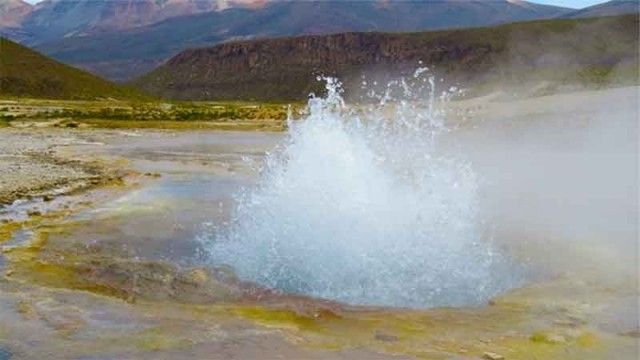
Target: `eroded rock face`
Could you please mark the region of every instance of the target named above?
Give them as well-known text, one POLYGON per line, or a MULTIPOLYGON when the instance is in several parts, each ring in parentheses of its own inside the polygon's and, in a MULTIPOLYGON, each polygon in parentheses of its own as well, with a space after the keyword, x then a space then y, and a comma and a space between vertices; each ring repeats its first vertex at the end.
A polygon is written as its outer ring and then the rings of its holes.
POLYGON ((370 70, 376 67, 384 67, 386 72, 392 71, 415 70, 421 60, 424 64, 449 63, 456 68, 488 67, 483 61, 488 55, 499 51, 491 41, 470 44, 466 44, 445 36, 435 40, 423 34, 344 33, 332 35, 320 35, 228 43, 209 48, 186 50, 173 58, 157 71, 139 81, 143 89, 161 91, 176 97, 203 99, 221 97, 269 97, 289 99, 305 98, 309 93, 321 91, 322 85, 316 81, 317 74, 336 75, 349 80, 349 76, 360 70, 370 70), (286 89, 273 85, 278 83, 287 84, 286 89), (252 87, 262 90, 253 92, 252 87), (263 88, 270 86, 269 92, 263 88))

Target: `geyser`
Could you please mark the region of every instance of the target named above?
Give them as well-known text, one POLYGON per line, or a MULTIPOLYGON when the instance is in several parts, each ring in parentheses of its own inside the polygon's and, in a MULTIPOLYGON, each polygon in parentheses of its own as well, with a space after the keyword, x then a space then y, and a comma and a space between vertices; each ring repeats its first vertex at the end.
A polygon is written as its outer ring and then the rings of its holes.
POLYGON ((369 104, 349 106, 343 100, 341 86, 335 79, 326 79, 326 97, 310 97, 307 112, 298 119, 290 119, 287 138, 281 146, 267 155, 257 185, 244 189, 235 196, 235 207, 226 226, 217 227, 200 238, 213 265, 230 265, 240 278, 274 289, 357 304, 412 307, 455 306, 480 304, 496 294, 520 284, 521 276, 484 235, 478 213, 476 175, 470 165, 463 160, 438 154, 438 139, 450 130, 445 126, 443 107, 451 92, 436 95, 435 82, 422 68, 412 76, 391 82, 383 93, 367 92, 369 104))

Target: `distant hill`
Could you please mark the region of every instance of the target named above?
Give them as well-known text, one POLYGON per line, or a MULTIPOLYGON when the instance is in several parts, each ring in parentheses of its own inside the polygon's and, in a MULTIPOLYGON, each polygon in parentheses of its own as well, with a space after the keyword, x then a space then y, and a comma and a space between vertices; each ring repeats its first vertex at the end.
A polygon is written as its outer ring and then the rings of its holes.
POLYGON ((121 99, 142 98, 143 96, 135 90, 111 83, 91 74, 57 62, 5 38, 0 38, 0 96, 20 96, 36 98, 71 99, 119 98, 121 99))
MULTIPOLYGON (((70 7, 68 11, 59 13, 53 10, 36 12, 23 22, 22 34, 14 30, 7 36, 17 36, 26 43, 35 45, 37 49, 61 61, 75 65, 114 80, 127 80, 151 70, 186 48, 215 45, 223 42, 247 39, 356 31, 413 31, 484 26, 520 21, 558 17, 571 11, 565 8, 541 5, 519 0, 430 0, 408 1, 372 0, 356 1, 349 0, 307 1, 225 1, 226 8, 211 6, 214 10, 182 16, 169 16, 163 21, 154 21, 145 26, 112 27, 130 19, 140 25, 142 16, 133 17, 127 12, 116 19, 103 19, 96 23, 89 21, 95 17, 88 9, 89 5, 71 5, 90 0, 48 0, 60 2, 59 7, 70 7)), ((92 0, 98 4, 120 2, 105 0, 92 0)), ((138 0, 145 3, 159 0, 138 0)), ((96 5, 91 5, 91 11, 96 11, 96 5)), ((136 5, 136 9, 143 6, 132 0, 136 5)), ((169 13, 161 11, 158 16, 169 13)))
POLYGON ((540 83, 548 80, 556 83, 569 82, 605 83, 610 80, 636 82, 638 65, 638 16, 628 16, 588 19, 550 20, 511 24, 488 28, 412 33, 348 33, 233 42, 206 48, 186 50, 169 60, 166 64, 135 81, 134 85, 143 90, 156 95, 176 99, 303 99, 312 91, 322 91, 315 78, 317 74, 337 75, 348 83, 359 83, 362 72, 383 74, 416 69, 419 61, 432 68, 449 82, 467 85, 494 83, 509 84, 540 83))
POLYGON ((612 16, 637 13, 640 13, 640 0, 613 0, 605 3, 596 5, 572 12, 563 16, 569 18, 599 17, 608 16, 612 16))

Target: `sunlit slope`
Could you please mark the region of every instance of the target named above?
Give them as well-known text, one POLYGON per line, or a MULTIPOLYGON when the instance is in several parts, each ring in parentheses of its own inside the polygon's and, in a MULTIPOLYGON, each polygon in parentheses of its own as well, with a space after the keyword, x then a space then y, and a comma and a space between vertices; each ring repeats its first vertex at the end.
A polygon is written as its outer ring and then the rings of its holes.
POLYGON ((23 97, 61 99, 94 99, 103 98, 134 99, 144 97, 135 90, 115 84, 88 73, 60 63, 5 38, 0 38, 0 96, 7 97, 23 97))
POLYGON ((561 19, 509 24, 495 27, 415 33, 382 33, 374 32, 333 34, 233 42, 207 48, 186 50, 172 58, 164 65, 133 82, 137 87, 153 94, 169 98, 186 99, 303 99, 311 92, 322 91, 321 85, 316 79, 317 74, 336 75, 345 81, 347 88, 360 85, 362 72, 377 76, 386 76, 390 73, 414 70, 420 62, 433 70, 447 82, 475 88, 486 88, 497 84, 536 87, 546 83, 569 85, 605 86, 611 84, 636 83, 638 64, 638 15, 582 19, 561 19))

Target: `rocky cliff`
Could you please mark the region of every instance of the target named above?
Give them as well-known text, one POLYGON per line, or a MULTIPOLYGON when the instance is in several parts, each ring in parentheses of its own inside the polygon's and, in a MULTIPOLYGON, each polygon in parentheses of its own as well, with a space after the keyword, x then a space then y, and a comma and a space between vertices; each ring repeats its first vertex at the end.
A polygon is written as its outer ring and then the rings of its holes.
POLYGON ((210 99, 233 98, 258 99, 302 99, 311 92, 322 90, 316 78, 319 74, 340 76, 348 85, 360 82, 361 76, 377 77, 412 71, 421 64, 431 67, 437 75, 452 83, 467 85, 488 81, 502 81, 517 82, 526 76, 539 80, 557 80, 563 77, 605 77, 620 67, 630 67, 637 63, 638 18, 634 15, 599 19, 555 20, 506 25, 492 28, 414 33, 347 33, 225 43, 214 47, 186 50, 169 60, 165 65, 135 81, 136 85, 147 92, 171 98, 188 99, 210 99))

